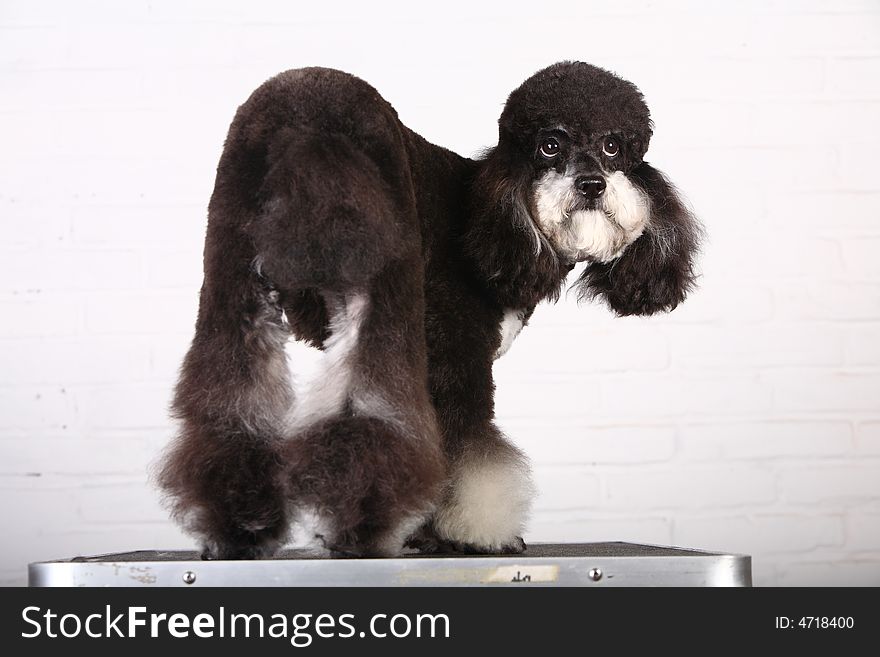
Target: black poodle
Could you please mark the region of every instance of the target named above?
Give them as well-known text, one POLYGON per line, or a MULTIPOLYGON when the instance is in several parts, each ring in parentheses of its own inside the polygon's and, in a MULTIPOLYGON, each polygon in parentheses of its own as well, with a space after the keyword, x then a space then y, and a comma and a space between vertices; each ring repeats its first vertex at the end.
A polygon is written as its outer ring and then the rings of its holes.
POLYGON ((159 482, 172 499, 175 516, 202 541, 205 559, 269 557, 287 538, 293 525, 334 552, 353 555, 395 555, 406 545, 429 551, 518 552, 525 547, 520 537, 533 493, 527 461, 494 425, 492 360, 503 354, 541 300, 555 299, 575 262, 589 263, 576 284, 582 297, 602 297, 619 316, 675 309, 695 283, 693 260, 701 230, 669 182, 643 159, 652 133, 648 109, 637 87, 602 69, 580 62, 561 62, 536 73, 510 95, 499 121, 499 144, 474 161, 429 143, 403 125, 392 107, 366 82, 337 70, 311 68, 284 72, 261 85, 238 111, 226 140, 210 204, 197 332, 182 367, 173 408, 183 426, 164 463, 159 482), (294 399, 284 347, 290 334, 324 350, 324 371, 302 396, 294 399))

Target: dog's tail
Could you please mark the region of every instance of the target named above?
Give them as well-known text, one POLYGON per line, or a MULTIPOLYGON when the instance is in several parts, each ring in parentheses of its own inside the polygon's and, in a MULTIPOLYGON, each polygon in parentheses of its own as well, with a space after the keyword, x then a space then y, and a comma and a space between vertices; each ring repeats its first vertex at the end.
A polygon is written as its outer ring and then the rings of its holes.
POLYGON ((270 165, 259 192, 263 207, 259 218, 248 227, 258 253, 262 274, 283 289, 312 288, 340 292, 365 285, 404 247, 404 231, 409 229, 394 190, 377 163, 346 135, 335 133, 316 135, 306 132, 289 132, 278 139, 278 146, 269 152, 270 165))

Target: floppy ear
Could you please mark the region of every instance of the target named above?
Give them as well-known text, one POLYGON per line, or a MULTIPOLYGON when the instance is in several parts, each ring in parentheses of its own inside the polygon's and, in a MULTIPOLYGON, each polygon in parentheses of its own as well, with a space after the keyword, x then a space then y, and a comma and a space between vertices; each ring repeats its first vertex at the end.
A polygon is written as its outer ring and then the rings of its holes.
POLYGON ((648 199, 650 214, 645 230, 618 258, 608 262, 593 262, 586 269, 576 283, 581 299, 602 297, 617 315, 649 315, 657 312, 673 310, 695 286, 694 260, 698 251, 702 228, 694 216, 685 206, 676 189, 660 171, 643 162, 628 174, 630 181, 644 192, 648 199))

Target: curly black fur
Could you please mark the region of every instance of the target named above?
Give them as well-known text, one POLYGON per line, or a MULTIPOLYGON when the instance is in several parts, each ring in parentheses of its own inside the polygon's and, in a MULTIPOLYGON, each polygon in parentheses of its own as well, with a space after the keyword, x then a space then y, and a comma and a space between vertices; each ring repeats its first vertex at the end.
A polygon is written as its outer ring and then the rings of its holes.
MULTIPOLYGON (((646 106, 637 88, 606 71, 581 62, 562 62, 537 73, 511 94, 499 121, 499 143, 478 160, 469 160, 425 141, 402 124, 393 108, 368 83, 336 70, 313 68, 284 72, 260 86, 234 116, 217 172, 204 251, 204 277, 195 337, 182 367, 172 410, 182 425, 158 476, 176 517, 202 541, 206 559, 268 557, 287 537, 291 524, 311 512, 324 520, 318 537, 327 548, 350 555, 395 554, 407 540, 426 549, 501 552, 519 551, 530 486, 525 460, 494 425, 492 363, 503 340, 498 327, 505 316, 527 319, 542 300, 555 299, 574 262, 536 219, 538 180, 572 172, 604 177, 651 210, 643 235, 622 245, 613 261, 591 262, 579 282, 584 296, 603 296, 620 315, 673 309, 693 286, 698 227, 664 176, 642 161, 653 131, 646 106), (293 399, 283 344, 291 334, 327 351, 327 372, 302 399, 293 399), (559 134, 565 154, 554 159, 542 156, 539 147, 549 130, 559 134), (612 133, 621 152, 603 157, 603 141, 612 133)), ((623 221, 608 209, 609 223, 623 221)))

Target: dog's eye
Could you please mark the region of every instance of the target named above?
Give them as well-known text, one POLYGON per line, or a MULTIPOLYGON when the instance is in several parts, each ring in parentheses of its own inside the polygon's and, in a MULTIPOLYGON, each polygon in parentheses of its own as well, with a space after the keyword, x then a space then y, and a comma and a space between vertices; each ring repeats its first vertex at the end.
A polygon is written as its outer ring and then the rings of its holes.
POLYGON ((559 154, 560 149, 560 145, 557 139, 552 137, 548 137, 543 142, 540 148, 540 151, 543 156, 547 158, 552 158, 559 154))
POLYGON ((610 136, 606 136, 603 140, 602 150, 605 155, 609 157, 614 157, 618 154, 620 149, 618 141, 614 138, 610 136))

